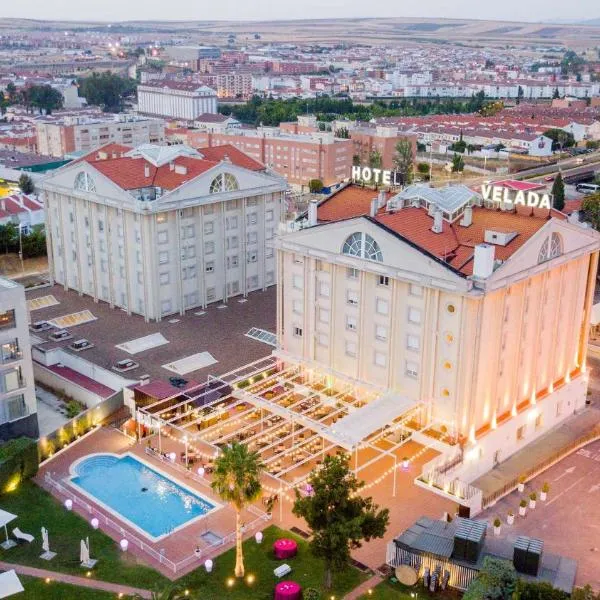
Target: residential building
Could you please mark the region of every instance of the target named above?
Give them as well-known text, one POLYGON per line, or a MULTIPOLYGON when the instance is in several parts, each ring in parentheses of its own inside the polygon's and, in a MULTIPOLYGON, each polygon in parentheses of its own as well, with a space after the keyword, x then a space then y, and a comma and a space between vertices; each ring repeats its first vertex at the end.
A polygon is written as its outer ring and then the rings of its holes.
MULTIPOLYGON (((332 389, 347 385, 373 389, 384 400, 388 427, 401 424, 403 417, 420 405, 422 413, 418 429, 434 431, 438 442, 416 437, 423 445, 435 445, 444 460, 454 459, 452 477, 469 483, 585 406, 588 378, 586 370, 587 342, 600 245, 599 233, 567 222, 566 215, 555 210, 488 200, 464 185, 435 189, 415 184, 392 197, 350 185, 308 210, 308 227, 276 239, 278 274, 277 356, 287 364, 297 364, 327 379, 332 389)), ((356 417, 346 417, 335 425, 336 435, 343 437, 345 419, 356 424, 356 417)))
POLYGON ((45 215, 44 206, 40 200, 36 195, 14 194, 10 196, 0 198, 0 225, 14 224, 20 228, 22 234, 26 234, 30 232, 32 228, 39 225, 43 226, 45 221, 45 215))
POLYGON ((84 116, 79 116, 75 113, 63 116, 59 115, 52 115, 41 117, 36 121, 37 151, 41 154, 56 157, 63 157, 68 154, 88 152, 96 147, 110 143, 122 144, 135 146, 143 144, 164 142, 164 124, 163 120, 125 114, 84 116))
POLYGON ((202 84, 194 82, 163 79, 165 80, 150 81, 137 87, 138 102, 138 112, 143 114, 192 121, 202 114, 217 112, 217 96, 214 90, 202 84))
POLYGON ((0 278, 0 441, 21 436, 38 437, 37 405, 36 401, 28 324, 29 318, 23 286, 4 278, 0 278))
POLYGON ((286 184, 284 180, 267 172, 264 166, 232 146, 196 150, 182 145, 128 147, 108 145, 52 173, 40 184, 45 193, 49 266, 51 279, 69 288, 150 319, 158 319, 267 287, 275 283, 275 258, 271 244, 278 231, 281 203, 286 184))

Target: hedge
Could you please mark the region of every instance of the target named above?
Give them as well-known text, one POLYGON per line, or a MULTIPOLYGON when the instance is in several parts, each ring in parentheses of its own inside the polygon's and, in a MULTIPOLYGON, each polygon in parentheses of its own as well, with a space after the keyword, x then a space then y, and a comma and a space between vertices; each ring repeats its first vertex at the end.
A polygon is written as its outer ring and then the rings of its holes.
POLYGON ((38 450, 36 441, 26 437, 21 437, 16 439, 10 440, 0 446, 0 495, 14 490, 21 482, 34 476, 38 472, 39 461, 38 450))

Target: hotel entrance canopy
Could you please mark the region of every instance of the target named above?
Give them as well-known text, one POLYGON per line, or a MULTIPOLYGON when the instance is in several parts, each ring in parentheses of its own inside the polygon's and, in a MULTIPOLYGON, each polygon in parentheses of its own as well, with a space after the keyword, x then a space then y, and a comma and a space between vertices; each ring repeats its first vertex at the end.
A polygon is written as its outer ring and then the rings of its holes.
POLYGON ((353 449, 374 432, 392 424, 394 420, 398 418, 417 407, 419 403, 405 397, 392 394, 384 394, 362 407, 351 412, 331 426, 328 437, 347 450, 353 449))

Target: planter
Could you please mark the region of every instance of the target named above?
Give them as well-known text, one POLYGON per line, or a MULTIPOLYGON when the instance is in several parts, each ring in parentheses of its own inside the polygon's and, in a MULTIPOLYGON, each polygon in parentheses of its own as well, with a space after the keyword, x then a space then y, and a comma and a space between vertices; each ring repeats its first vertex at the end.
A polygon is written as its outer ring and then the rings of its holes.
POLYGON ((547 493, 542 491, 541 493, 540 491, 540 500, 542 501, 546 501, 547 497, 547 493))
POLYGON ((509 525, 513 525, 514 521, 514 515, 508 515, 507 518, 507 524, 509 525))
POLYGON ((501 532, 501 526, 500 526, 492 528, 494 529, 494 534, 495 536, 499 536, 501 532))
POLYGON ((519 483, 517 488, 519 493, 522 493, 524 490, 525 484, 523 483, 519 483))
POLYGON ((526 507, 519 507, 519 514, 522 518, 523 517, 526 515, 526 507))
POLYGON ((530 500, 529 503, 529 508, 531 509, 535 509, 536 505, 536 501, 534 500, 530 500))

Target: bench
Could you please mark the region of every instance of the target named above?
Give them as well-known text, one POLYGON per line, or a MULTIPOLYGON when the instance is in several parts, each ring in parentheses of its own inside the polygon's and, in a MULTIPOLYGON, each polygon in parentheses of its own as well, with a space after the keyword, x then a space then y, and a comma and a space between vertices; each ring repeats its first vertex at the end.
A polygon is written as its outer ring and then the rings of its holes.
POLYGON ((286 575, 290 573, 292 569, 291 568, 288 564, 282 564, 274 570, 274 575, 278 578, 284 577, 286 575))

